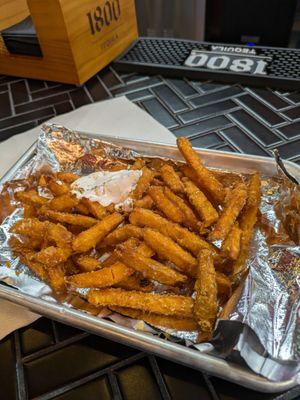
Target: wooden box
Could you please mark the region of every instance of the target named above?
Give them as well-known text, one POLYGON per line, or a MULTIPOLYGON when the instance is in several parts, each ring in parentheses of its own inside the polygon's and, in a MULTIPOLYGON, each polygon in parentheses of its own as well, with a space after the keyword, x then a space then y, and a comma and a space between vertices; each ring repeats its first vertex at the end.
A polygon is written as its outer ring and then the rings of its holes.
POLYGON ((0 31, 20 21, 31 14, 38 37, 43 57, 24 56, 11 54, 6 49, 2 38, 0 36, 0 74, 10 75, 75 84, 82 84, 88 79, 108 64, 137 38, 137 27, 134 0, 26 0, 0 0, 0 31))

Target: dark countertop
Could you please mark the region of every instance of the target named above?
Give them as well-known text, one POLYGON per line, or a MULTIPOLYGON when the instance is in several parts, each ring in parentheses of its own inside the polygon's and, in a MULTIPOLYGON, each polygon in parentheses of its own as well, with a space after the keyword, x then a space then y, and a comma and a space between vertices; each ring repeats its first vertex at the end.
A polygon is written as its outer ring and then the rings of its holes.
MULTIPOLYGON (((261 155, 271 155, 271 150, 277 147, 284 158, 300 163, 300 93, 292 93, 225 85, 207 82, 144 76, 132 74, 120 75, 111 68, 107 68, 87 82, 83 87, 0 76, 0 141, 31 128, 56 115, 67 112, 82 105, 124 94, 143 108, 175 134, 189 136, 194 146, 261 155)), ((65 400, 124 399, 133 400, 162 399, 217 400, 251 399, 262 400, 299 398, 300 390, 296 388, 283 396, 257 393, 179 365, 99 337, 88 334, 42 317, 30 326, 13 333, 0 342, 0 400, 50 399, 65 400)))

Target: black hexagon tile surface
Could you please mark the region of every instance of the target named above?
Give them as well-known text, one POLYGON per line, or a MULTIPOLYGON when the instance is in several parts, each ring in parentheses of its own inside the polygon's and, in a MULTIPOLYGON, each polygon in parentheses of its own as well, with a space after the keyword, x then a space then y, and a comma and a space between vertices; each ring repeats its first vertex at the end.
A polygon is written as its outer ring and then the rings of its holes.
MULTIPOLYGON (((183 79, 167 79, 161 76, 145 76, 133 74, 119 74, 109 66, 81 87, 5 76, 0 76, 0 141, 31 128, 52 117, 72 110, 86 104, 116 96, 124 95, 144 109, 176 135, 189 137, 195 146, 268 156, 273 148, 279 148, 282 157, 300 163, 300 93, 291 93, 216 83, 183 79)), ((42 317, 30 326, 11 334, 0 342, 0 400, 50 399, 63 400, 102 400, 109 399, 144 400, 163 399, 216 400, 251 399, 260 400, 300 398, 299 387, 282 395, 260 394, 199 372, 61 324, 42 317)))

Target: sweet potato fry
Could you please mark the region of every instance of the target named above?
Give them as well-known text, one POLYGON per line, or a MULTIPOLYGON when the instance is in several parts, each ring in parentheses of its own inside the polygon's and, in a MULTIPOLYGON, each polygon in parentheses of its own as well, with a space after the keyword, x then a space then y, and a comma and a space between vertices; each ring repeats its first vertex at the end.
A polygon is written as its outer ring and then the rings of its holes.
POLYGON ((53 179, 51 179, 48 184, 48 187, 55 196, 59 196, 70 193, 69 192, 69 186, 65 183, 61 181, 57 181, 53 179))
POLYGON ((140 158, 136 159, 135 161, 132 165, 130 169, 133 170, 138 170, 142 169, 145 165, 145 160, 144 160, 140 158))
POLYGON ((187 178, 183 178, 184 185, 186 193, 190 202, 198 213, 201 218, 203 222, 203 227, 208 227, 215 223, 219 217, 217 210, 213 206, 209 200, 208 200, 204 194, 192 181, 187 178))
POLYGON ((135 201, 134 206, 134 207, 150 209, 152 208, 154 203, 152 199, 149 195, 145 195, 142 199, 135 201))
POLYGON ((222 204, 223 200, 224 202, 225 192, 223 186, 215 177, 212 171, 211 171, 204 166, 199 156, 192 147, 188 139, 184 137, 177 138, 177 145, 180 151, 187 162, 193 169, 196 173, 198 178, 198 184, 206 190, 213 199, 215 199, 217 203, 222 204))
POLYGON ((119 306, 142 310, 146 312, 151 313, 174 316, 178 316, 180 318, 193 318, 193 308, 194 302, 191 298, 177 295, 164 295, 131 291, 127 291, 122 289, 110 288, 111 289, 97 290, 92 290, 89 292, 87 297, 89 302, 97 306, 119 306))
POLYGON ((130 308, 112 306, 108 307, 113 311, 129 317, 138 320, 142 320, 151 325, 158 327, 163 327, 171 329, 174 329, 178 331, 197 331, 198 327, 197 323, 192 319, 184 318, 182 319, 169 316, 164 316, 153 314, 149 314, 145 312, 139 310, 135 310, 130 308))
POLYGON ((65 194, 60 196, 59 196, 52 199, 48 204, 49 208, 56 211, 69 211, 78 204, 78 200, 73 196, 69 194, 65 194))
POLYGON ((193 211, 186 203, 183 199, 175 194, 167 187, 165 187, 164 192, 166 196, 167 197, 181 210, 185 218, 184 219, 183 224, 192 229, 197 230, 199 227, 199 222, 196 216, 193 211))
POLYGON ((61 265, 58 265, 54 268, 49 268, 47 271, 49 284, 54 292, 57 293, 61 293, 65 292, 66 288, 65 279, 65 269, 63 264, 59 264, 61 265))
POLYGON ((199 180, 196 172, 190 167, 186 164, 185 164, 181 166, 180 165, 180 170, 183 175, 183 177, 187 177, 189 179, 198 187, 198 182, 199 180))
POLYGON ((195 276, 196 269, 197 263, 196 259, 189 253, 182 249, 180 246, 167 236, 165 236, 159 232, 149 228, 144 228, 144 239, 147 245, 149 245, 158 255, 162 259, 170 261, 176 265, 178 269, 187 274, 191 276, 195 276))
POLYGON ((132 290, 146 292, 150 292, 154 290, 154 285, 150 280, 146 279, 141 275, 137 273, 134 273, 134 274, 123 280, 116 285, 118 287, 127 290, 132 290))
POLYGON ((149 187, 154 176, 153 172, 149 169, 149 168, 145 167, 142 170, 142 175, 138 181, 136 186, 133 192, 132 197, 136 200, 137 200, 141 199, 144 194, 145 193, 146 193, 149 187))
POLYGON ((81 255, 75 259, 75 261, 79 268, 81 272, 91 272, 96 270, 101 266, 101 262, 94 257, 86 255, 81 255))
POLYGON ((14 224, 10 230, 11 233, 19 234, 28 236, 32 238, 40 238, 44 236, 48 227, 49 223, 50 222, 46 221, 42 222, 35 218, 25 218, 27 219, 22 219, 18 221, 14 224))
POLYGON ((48 275, 47 270, 43 264, 32 260, 32 256, 36 253, 32 252, 30 252, 21 257, 21 259, 22 263, 26 265, 37 277, 44 281, 47 281, 48 279, 48 275))
POLYGON ((254 174, 250 180, 246 205, 240 216, 239 221, 240 228, 242 232, 241 237, 241 246, 240 253, 238 258, 233 265, 232 271, 232 275, 236 280, 236 276, 246 267, 246 262, 249 252, 254 227, 257 221, 257 217, 259 209, 261 193, 260 192, 261 185, 260 178, 259 174, 254 174))
POLYGON ((98 202, 94 202, 88 199, 84 198, 85 199, 82 199, 83 204, 86 205, 86 206, 91 214, 96 218, 100 220, 102 220, 107 214, 105 207, 104 207, 98 202))
POLYGON ((164 193, 163 188, 156 186, 152 186, 148 191, 149 194, 158 209, 164 213, 171 221, 179 223, 183 223, 184 219, 185 219, 184 215, 177 205, 176 205, 166 197, 164 193))
POLYGON ((113 246, 133 237, 139 239, 143 237, 142 229, 134 225, 128 224, 125 225, 116 229, 107 236, 99 245, 100 248, 104 247, 113 246))
POLYGON ((37 217, 37 210, 35 206, 31 204, 24 204, 24 218, 32 218, 37 217))
POLYGON ((241 234, 241 230, 240 230, 238 222, 236 222, 233 226, 231 230, 222 244, 221 251, 225 256, 233 260, 235 260, 238 258, 240 250, 241 234))
POLYGON ((64 262, 70 257, 71 253, 71 249, 69 248, 60 248, 53 246, 48 246, 50 247, 45 248, 38 252, 33 255, 32 256, 32 260, 43 264, 47 266, 55 266, 64 262))
POLYGON ((112 266, 106 267, 96 271, 88 272, 70 276, 66 278, 67 283, 73 286, 81 288, 100 288, 109 287, 114 285, 128 277, 133 274, 132 269, 128 267, 121 262, 115 262, 112 266))
POLYGON ((145 257, 138 252, 129 249, 125 250, 121 245, 117 253, 119 258, 124 264, 133 269, 139 272, 144 276, 149 279, 154 280, 163 284, 174 286, 182 284, 187 281, 187 277, 172 269, 148 257, 145 257))
POLYGON ((224 240, 232 228, 237 218, 244 206, 246 202, 247 194, 247 189, 244 184, 240 184, 233 189, 230 193, 226 200, 226 203, 222 212, 219 218, 209 236, 210 241, 219 240, 224 240))
POLYGON ((46 241, 52 243, 50 242, 54 242, 57 247, 65 248, 67 247, 71 247, 72 242, 73 238, 73 234, 67 230, 68 229, 63 226, 64 225, 58 224, 49 223, 47 228, 46 235, 46 241))
POLYGON ((217 296, 216 274, 213 263, 213 259, 210 251, 205 249, 199 254, 198 262, 197 279, 195 285, 196 296, 194 306, 194 317, 198 324, 202 332, 211 332, 213 331, 218 309, 217 296))
POLYGON ((67 172, 57 172, 56 175, 57 179, 66 183, 72 183, 79 178, 79 176, 73 173, 67 172))
POLYGON ((161 169, 161 175, 164 182, 173 192, 178 193, 184 193, 184 188, 180 178, 177 173, 171 165, 165 164, 161 169))
POLYGON ((78 213, 84 215, 88 216, 90 214, 90 210, 84 203, 83 199, 81 199, 77 204, 75 208, 78 213))
POLYGON ((203 248, 212 248, 212 246, 203 239, 186 229, 175 223, 173 223, 162 217, 158 214, 150 210, 136 208, 130 215, 129 218, 131 223, 138 226, 142 227, 146 226, 157 230, 164 235, 169 237, 179 244, 179 245, 188 250, 191 251, 194 256, 198 256, 199 251, 203 248))
POLYGON ((59 222, 68 224, 72 225, 76 225, 88 228, 96 224, 97 220, 91 217, 78 214, 72 214, 51 210, 46 208, 46 209, 41 210, 42 215, 43 215, 51 219, 59 222))
POLYGON ((81 232, 73 241, 73 250, 77 252, 84 252, 89 250, 95 247, 98 242, 99 242, 110 232, 123 221, 124 217, 118 213, 113 214, 109 215, 95 225, 85 231, 81 232))
POLYGON ((16 192, 14 195, 15 199, 25 204, 30 204, 36 206, 41 206, 48 202, 48 199, 44 197, 38 195, 37 191, 33 189, 29 190, 16 192))

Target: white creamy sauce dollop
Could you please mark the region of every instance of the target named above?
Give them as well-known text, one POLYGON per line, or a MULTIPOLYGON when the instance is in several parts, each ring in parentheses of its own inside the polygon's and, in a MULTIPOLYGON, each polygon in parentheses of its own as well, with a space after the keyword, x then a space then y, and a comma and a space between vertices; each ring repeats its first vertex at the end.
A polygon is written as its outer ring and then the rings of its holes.
POLYGON ((98 202, 105 207, 113 203, 116 207, 116 209, 130 208, 129 205, 132 205, 132 200, 129 195, 135 188, 143 172, 139 170, 121 170, 119 171, 103 171, 95 172, 85 176, 81 177, 72 183, 71 188, 71 192, 78 198, 86 198, 92 201, 98 202))

